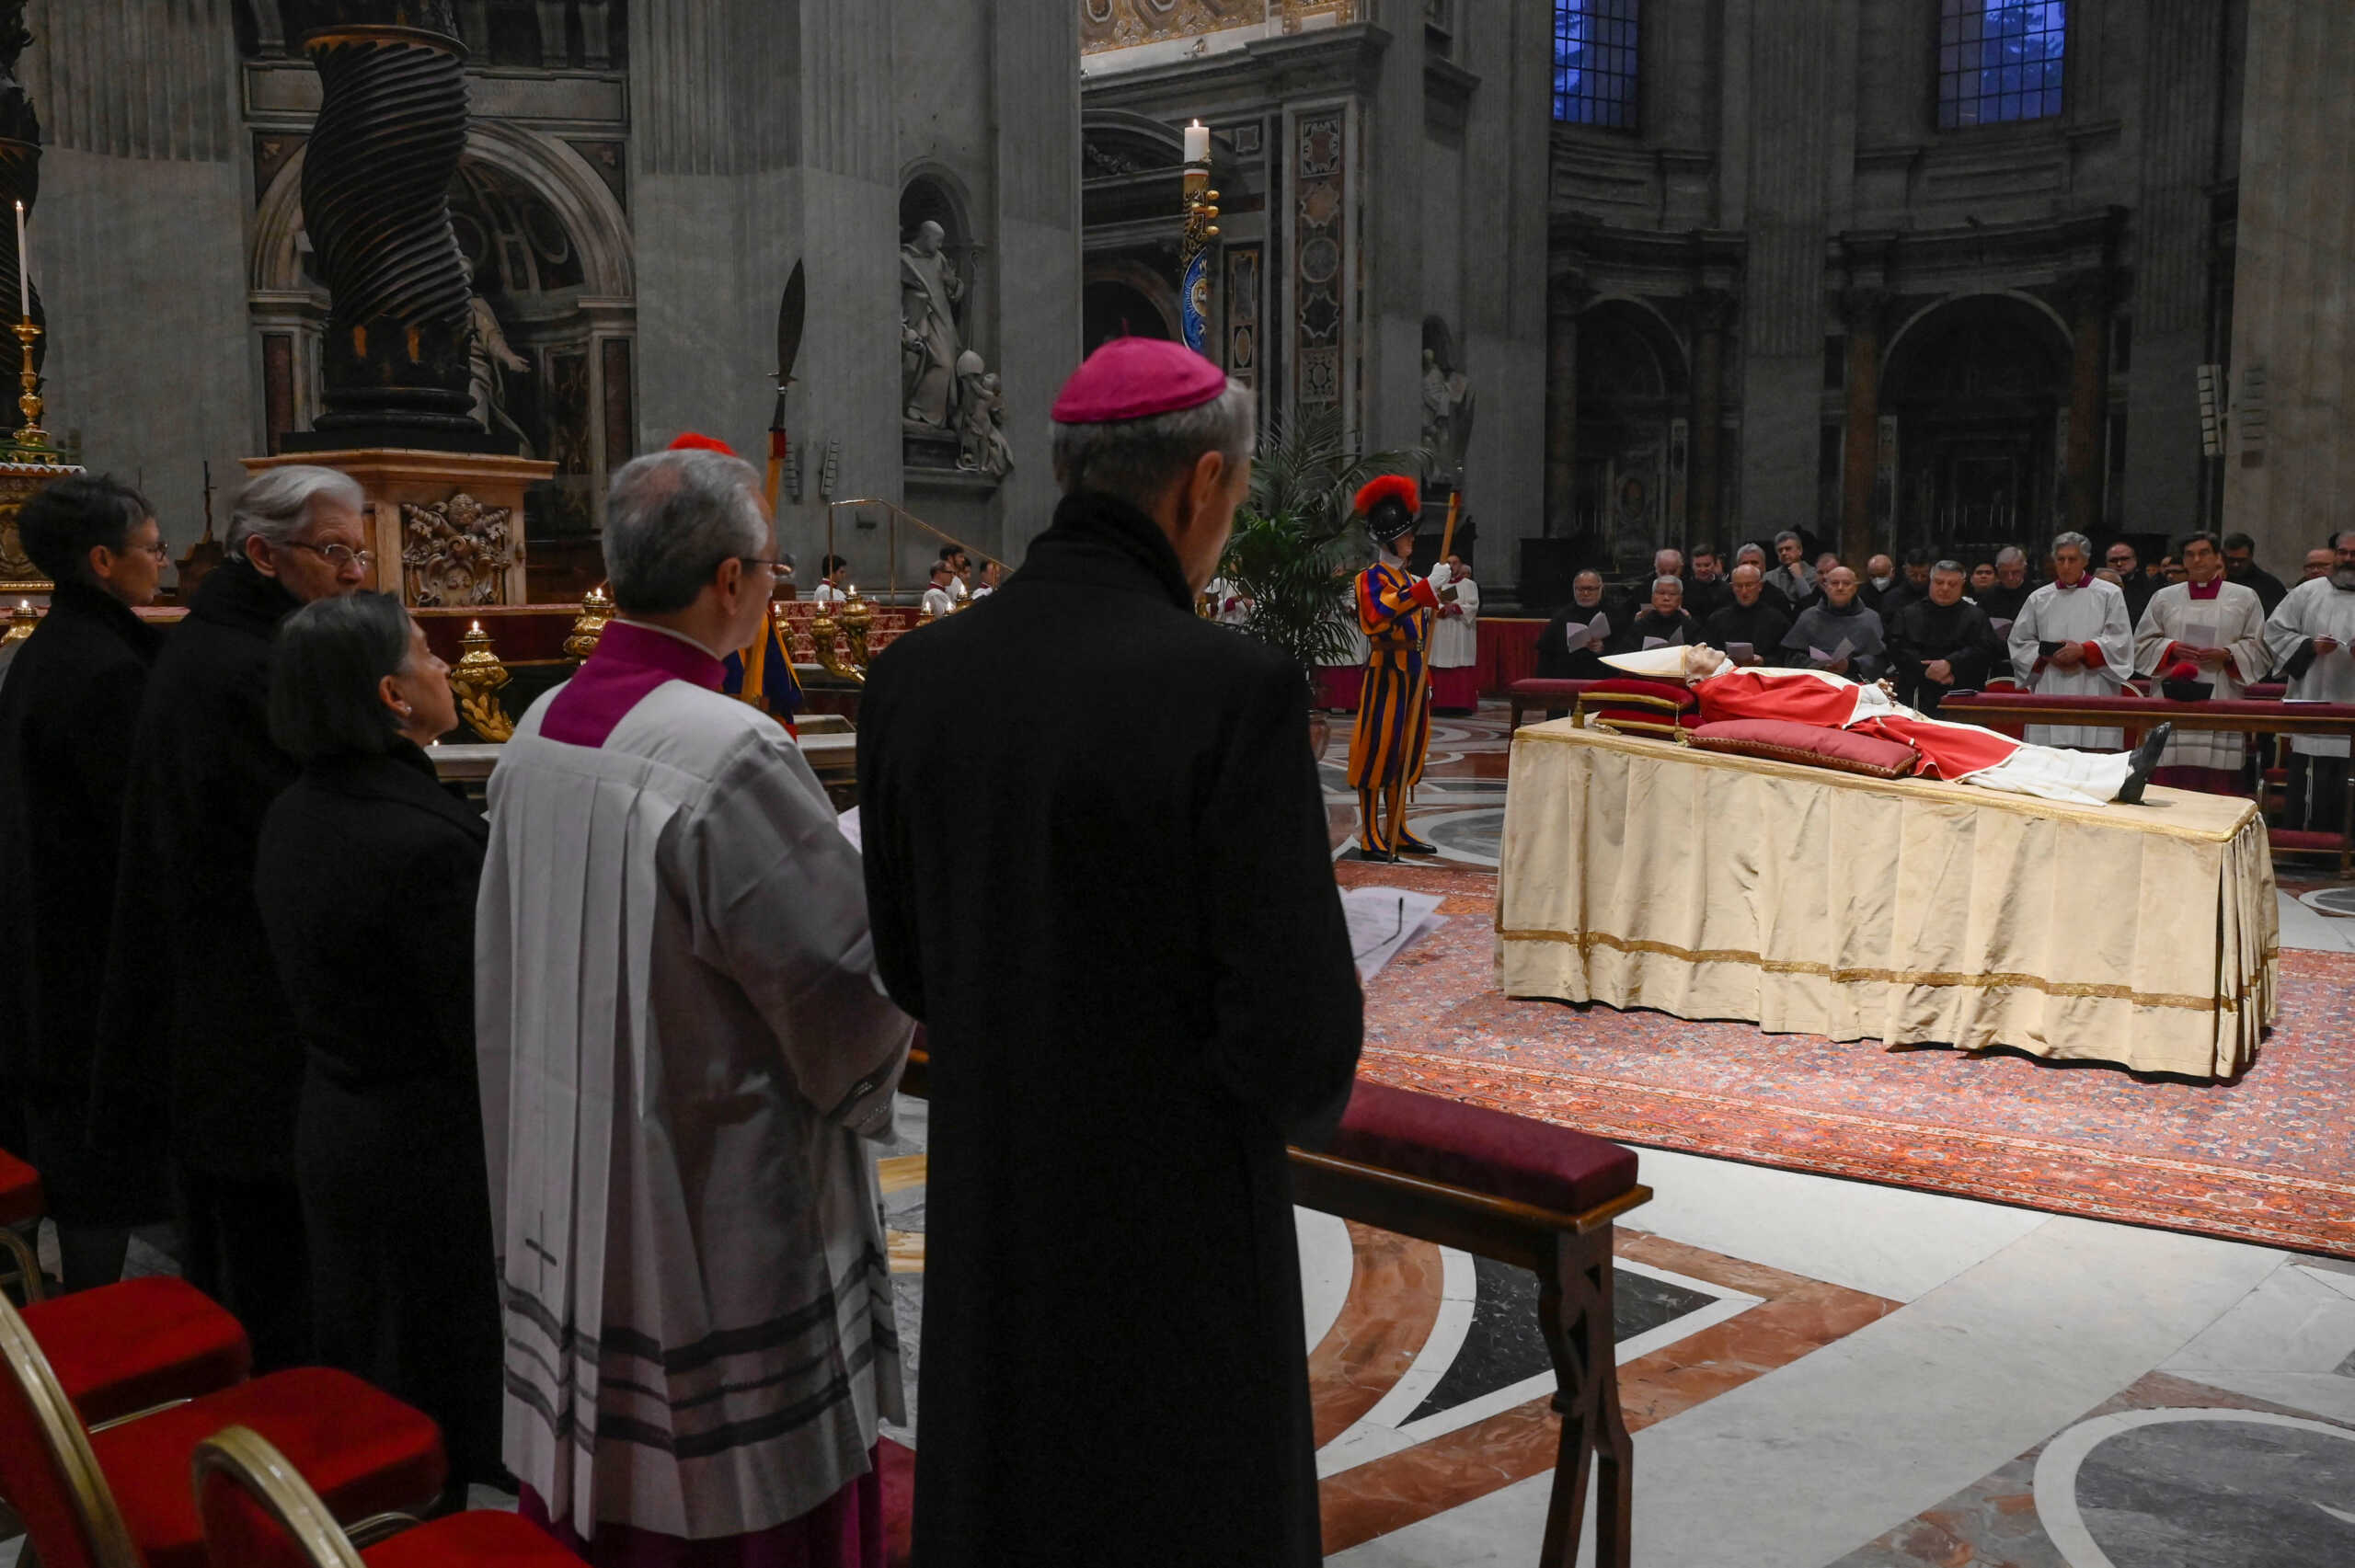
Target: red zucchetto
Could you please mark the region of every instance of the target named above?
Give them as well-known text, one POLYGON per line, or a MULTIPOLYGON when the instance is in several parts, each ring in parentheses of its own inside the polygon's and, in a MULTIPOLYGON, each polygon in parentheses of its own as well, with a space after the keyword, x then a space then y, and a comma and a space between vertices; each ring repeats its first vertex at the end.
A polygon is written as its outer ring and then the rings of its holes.
POLYGON ((1181 344, 1162 339, 1125 337, 1112 339, 1090 355, 1067 381, 1053 406, 1051 418, 1058 424, 1095 424, 1146 418, 1198 407, 1213 400, 1226 388, 1226 376, 1206 358, 1181 344))
POLYGON ((738 455, 728 444, 718 439, 690 431, 682 433, 670 443, 667 451, 695 450, 711 451, 733 457, 738 455))

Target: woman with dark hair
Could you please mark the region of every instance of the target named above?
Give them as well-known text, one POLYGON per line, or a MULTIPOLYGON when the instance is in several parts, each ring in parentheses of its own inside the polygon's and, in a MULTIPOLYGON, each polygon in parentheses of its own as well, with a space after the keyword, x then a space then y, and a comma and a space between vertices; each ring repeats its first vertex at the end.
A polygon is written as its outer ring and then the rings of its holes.
POLYGON ((0 863, 24 874, 25 897, 0 899, 0 990, 17 1001, 16 1026, 0 1034, 0 1080, 23 1116, 27 1157, 41 1170, 48 1209, 58 1229, 63 1287, 70 1291, 109 1283, 121 1276, 131 1225, 166 1218, 171 1207, 159 1150, 94 1150, 87 1133, 89 1089, 101 988, 90 977, 107 956, 132 732, 160 636, 134 612, 155 601, 166 553, 152 506, 134 489, 107 476, 66 476, 27 500, 17 520, 21 542, 36 567, 56 584, 46 616, 13 658, 0 694, 0 863))
POLYGON ((307 1053, 294 1152, 321 1360, 375 1382, 433 1416, 445 1433, 453 1489, 498 1479, 502 1347, 475 1054, 474 910, 488 832, 479 816, 443 790, 423 750, 458 723, 446 670, 396 597, 362 593, 308 603, 282 623, 274 652, 270 699, 270 734, 304 771, 270 807, 261 830, 255 886, 273 958, 307 1053))

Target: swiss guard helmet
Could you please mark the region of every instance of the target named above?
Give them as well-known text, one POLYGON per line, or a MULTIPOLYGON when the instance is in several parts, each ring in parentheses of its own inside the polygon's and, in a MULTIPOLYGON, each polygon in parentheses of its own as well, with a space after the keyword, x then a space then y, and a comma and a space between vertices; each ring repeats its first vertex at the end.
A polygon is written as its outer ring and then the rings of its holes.
POLYGON ((1352 514, 1361 520, 1374 544, 1386 545, 1415 529, 1420 507, 1419 485, 1410 475, 1393 475, 1377 477, 1357 491, 1352 514))

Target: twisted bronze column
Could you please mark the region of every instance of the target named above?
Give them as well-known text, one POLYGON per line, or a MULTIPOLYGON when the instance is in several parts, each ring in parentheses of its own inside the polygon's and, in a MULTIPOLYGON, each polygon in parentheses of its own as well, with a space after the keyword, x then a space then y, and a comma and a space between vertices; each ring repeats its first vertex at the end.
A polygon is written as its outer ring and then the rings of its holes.
POLYGON ((491 450, 494 441, 473 417, 469 381, 470 283, 452 224, 447 191, 465 146, 468 115, 464 57, 451 0, 314 0, 304 45, 322 81, 322 105, 304 157, 304 220, 332 301, 324 359, 326 412, 288 447, 416 446, 447 450, 491 450))
MULTIPOLYGON (((12 217, 11 202, 22 200, 29 215, 38 197, 41 129, 35 109, 16 74, 18 59, 34 40, 23 22, 26 0, 0 0, 0 221, 12 217)), ((12 233, 0 235, 0 316, 12 323, 18 319, 19 264, 12 233)), ((13 335, 0 334, 0 408, 10 404, 22 369, 23 347, 13 335)), ((45 312, 38 288, 31 293, 31 318, 36 326, 46 326, 45 312)), ((37 339, 34 362, 37 371, 45 361, 46 336, 37 339)), ((0 429, 14 429, 16 421, 8 420, 0 429)))

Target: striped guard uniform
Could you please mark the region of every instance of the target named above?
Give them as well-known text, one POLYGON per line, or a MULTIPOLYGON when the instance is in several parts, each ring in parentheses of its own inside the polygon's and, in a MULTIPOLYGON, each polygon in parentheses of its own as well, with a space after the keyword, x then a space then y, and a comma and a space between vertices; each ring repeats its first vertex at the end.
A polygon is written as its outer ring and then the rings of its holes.
POLYGON ((1425 651, 1438 601, 1436 590, 1393 558, 1370 566, 1355 579, 1359 623, 1371 646, 1348 762, 1348 783, 1363 790, 1397 783, 1412 788, 1420 779, 1428 743, 1430 692, 1425 651))

